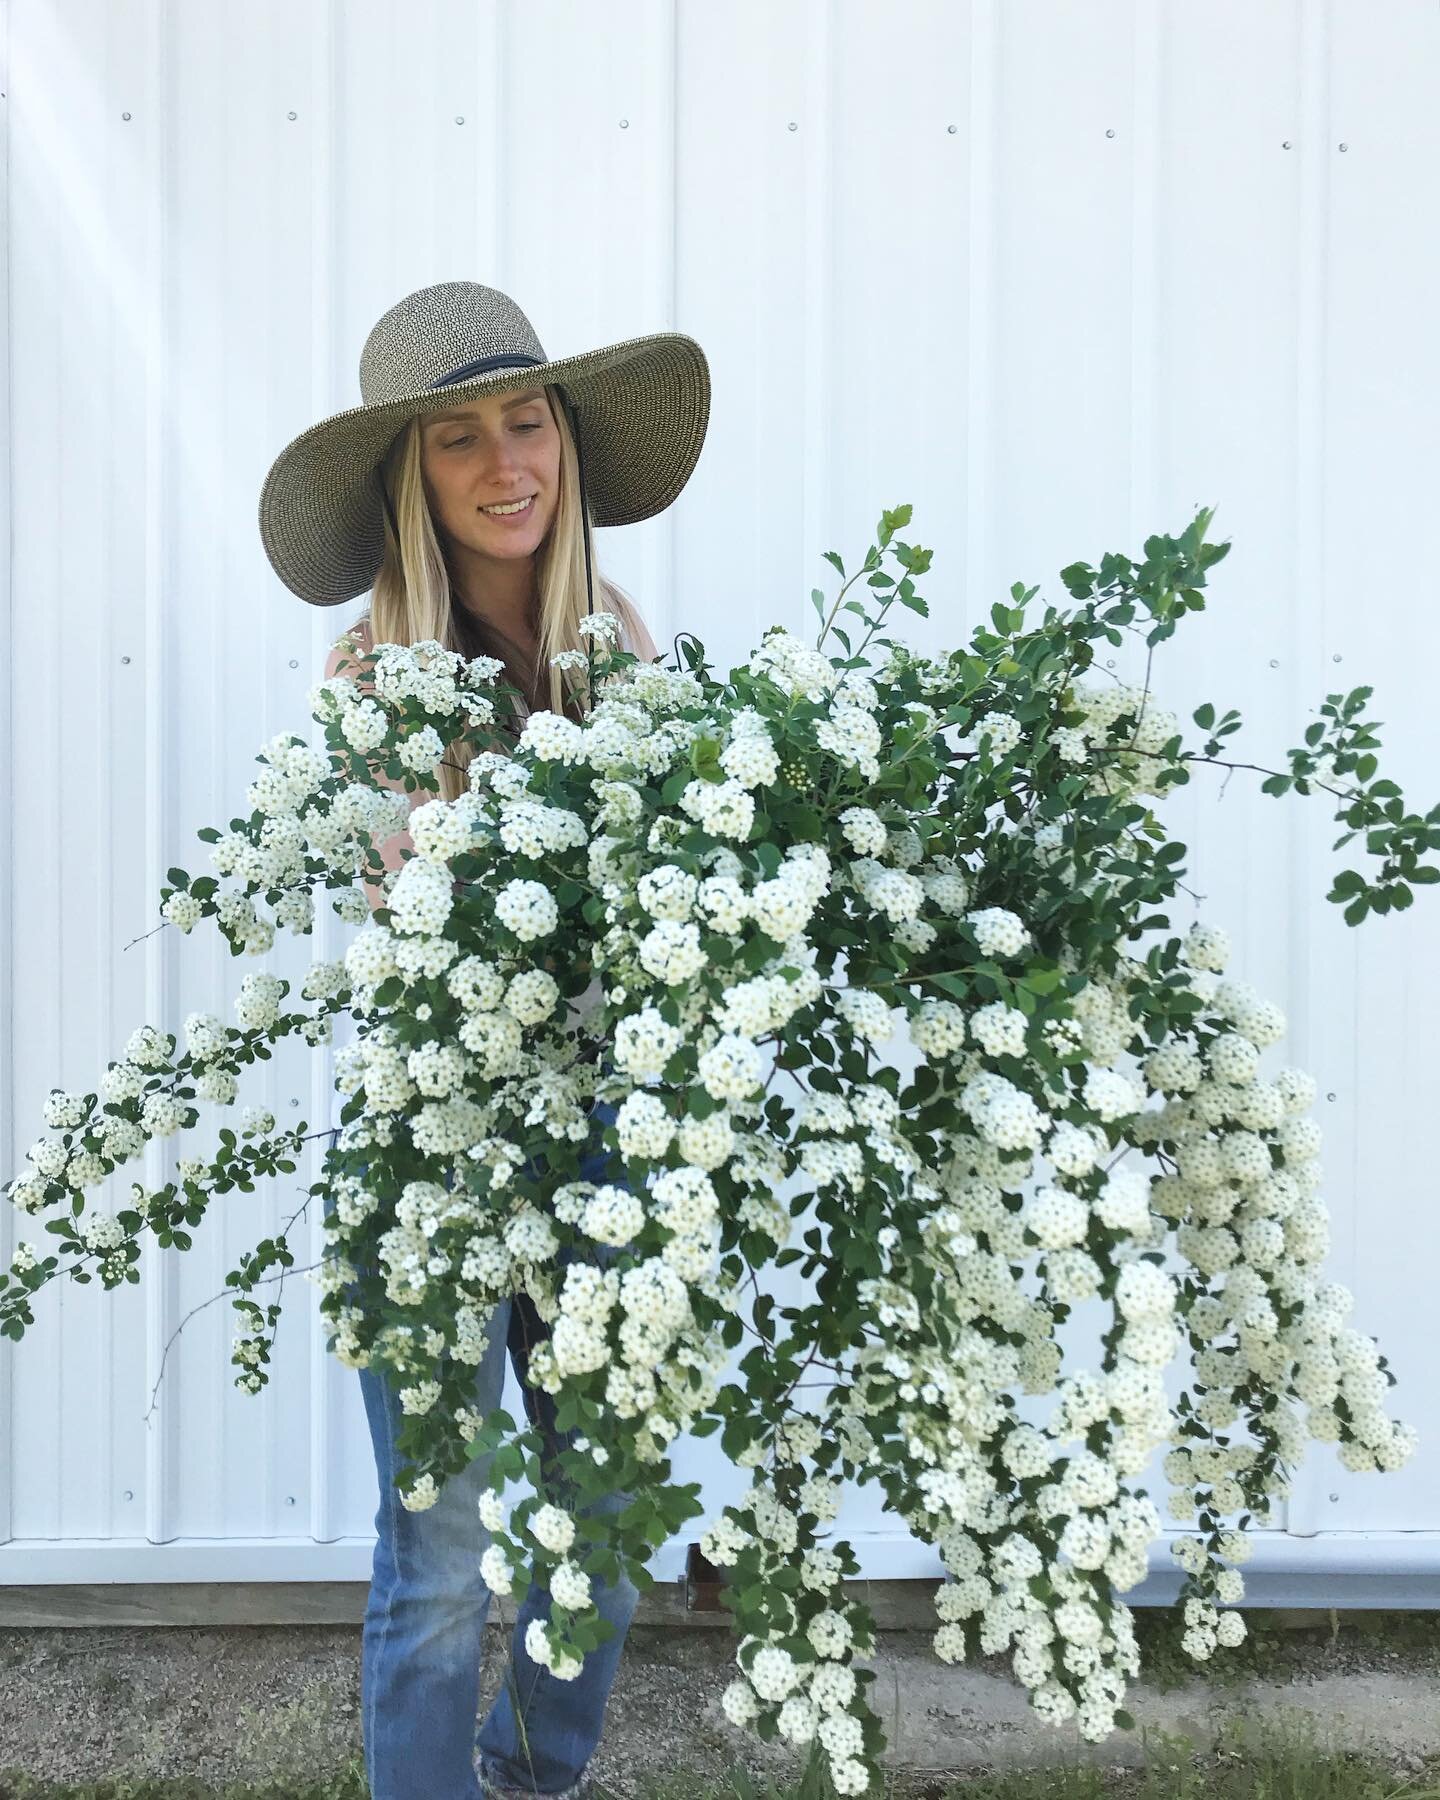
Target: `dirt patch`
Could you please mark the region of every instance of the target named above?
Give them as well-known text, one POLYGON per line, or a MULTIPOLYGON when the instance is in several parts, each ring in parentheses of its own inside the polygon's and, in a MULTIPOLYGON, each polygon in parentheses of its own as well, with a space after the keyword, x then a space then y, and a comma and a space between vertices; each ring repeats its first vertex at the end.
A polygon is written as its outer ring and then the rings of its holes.
MULTIPOLYGON (((40 1628, 0 1631, 0 1769, 55 1783, 129 1777, 189 1778, 208 1784, 324 1777, 361 1753, 358 1626, 40 1628)), ((1288 1712, 1322 1726, 1337 1747, 1384 1752, 1395 1768, 1417 1771, 1440 1755, 1440 1622, 1432 1619, 1398 1642, 1355 1630, 1328 1634, 1321 1614, 1313 1630, 1283 1633, 1268 1671, 1137 1684, 1126 1701, 1141 1728, 1188 1735, 1200 1748, 1216 1743, 1229 1719, 1288 1712)), ((937 1661, 927 1631, 881 1631, 870 1698, 890 1737, 885 1759, 900 1793, 931 1791, 949 1775, 1077 1758, 1120 1769, 1143 1761, 1141 1734, 1118 1733, 1099 1747, 1040 1723, 1001 1657, 958 1669, 937 1661)), ((729 1726, 719 1700, 735 1669, 732 1632, 634 1624, 629 1634, 592 1772, 604 1787, 624 1798, 677 1771, 716 1782, 738 1764, 757 1776, 798 1775, 804 1759, 790 1746, 765 1744, 729 1726)), ((481 1675, 482 1711, 499 1689, 509 1631, 489 1626, 481 1675)))

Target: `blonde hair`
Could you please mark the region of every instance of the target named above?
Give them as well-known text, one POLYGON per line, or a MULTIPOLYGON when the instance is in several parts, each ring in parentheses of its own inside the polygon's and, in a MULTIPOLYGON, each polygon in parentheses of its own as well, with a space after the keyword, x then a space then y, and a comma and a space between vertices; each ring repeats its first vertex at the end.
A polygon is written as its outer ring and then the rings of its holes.
MULTIPOLYGON (((584 670, 565 675, 549 661, 563 650, 586 650, 578 625, 587 612, 585 547, 576 450, 567 415, 549 384, 543 390, 559 432, 561 449, 558 505, 551 529, 535 552, 539 594, 536 654, 528 665, 518 645, 487 620, 481 620, 455 602, 450 574, 424 491, 421 455, 422 416, 413 417, 396 435, 380 464, 379 477, 389 502, 384 521, 385 547, 367 615, 372 643, 411 644, 430 639, 469 658, 485 654, 504 661, 503 679, 521 689, 531 710, 545 708, 579 719, 584 706, 584 670), (548 693, 540 686, 548 672, 548 693)), ((616 612, 629 648, 638 644, 640 625, 630 597, 596 567, 592 562, 596 609, 616 612)), ((438 771, 442 796, 453 801, 467 790, 466 767, 476 747, 451 744, 438 771)))

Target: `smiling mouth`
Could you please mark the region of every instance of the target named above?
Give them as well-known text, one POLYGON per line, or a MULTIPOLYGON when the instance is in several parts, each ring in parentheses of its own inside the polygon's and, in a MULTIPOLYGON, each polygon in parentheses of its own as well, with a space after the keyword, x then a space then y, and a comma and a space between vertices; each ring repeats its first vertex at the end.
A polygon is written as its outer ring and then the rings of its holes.
POLYGON ((536 495, 532 494, 521 501, 497 503, 492 507, 480 507, 481 512, 489 516, 517 516, 530 508, 536 495))

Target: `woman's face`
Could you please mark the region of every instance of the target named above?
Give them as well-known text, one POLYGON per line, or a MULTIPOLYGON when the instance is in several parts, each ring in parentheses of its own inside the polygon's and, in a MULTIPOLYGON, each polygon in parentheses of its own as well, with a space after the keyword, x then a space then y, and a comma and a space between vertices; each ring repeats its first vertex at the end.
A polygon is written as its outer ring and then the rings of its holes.
POLYGON ((446 546, 486 561, 511 562, 530 557, 546 536, 558 506, 561 439, 543 388, 486 395, 453 410, 425 415, 421 420, 423 481, 432 517, 446 546), (497 515, 486 508, 518 501, 529 501, 520 511, 497 515))

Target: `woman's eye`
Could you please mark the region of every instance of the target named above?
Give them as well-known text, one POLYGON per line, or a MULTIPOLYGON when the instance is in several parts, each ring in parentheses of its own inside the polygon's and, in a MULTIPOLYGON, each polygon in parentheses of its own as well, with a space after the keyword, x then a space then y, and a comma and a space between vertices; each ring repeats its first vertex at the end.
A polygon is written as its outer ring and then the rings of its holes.
MULTIPOLYGON (((447 442, 443 447, 447 449, 458 448, 474 440, 472 434, 465 434, 458 438, 447 442)), ((519 423, 515 429, 522 431, 531 431, 543 429, 542 423, 533 421, 519 423)))

